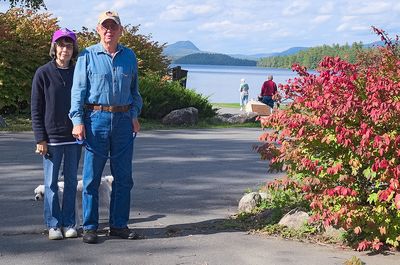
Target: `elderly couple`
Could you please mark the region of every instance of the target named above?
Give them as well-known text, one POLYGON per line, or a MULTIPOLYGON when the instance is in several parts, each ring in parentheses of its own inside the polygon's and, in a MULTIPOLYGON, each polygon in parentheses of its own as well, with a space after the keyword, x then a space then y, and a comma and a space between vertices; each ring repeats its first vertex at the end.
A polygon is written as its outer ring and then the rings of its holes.
POLYGON ((132 171, 133 145, 134 134, 140 130, 138 119, 142 106, 142 100, 138 90, 138 75, 137 60, 134 52, 118 43, 123 29, 118 13, 111 11, 100 13, 98 20, 97 31, 101 39, 100 43, 86 48, 78 55, 78 49, 76 35, 68 29, 61 29, 54 32, 51 43, 50 56, 54 59, 38 68, 33 79, 31 102, 32 126, 36 142, 36 153, 43 156, 44 181, 45 187, 44 210, 44 219, 49 232, 49 240, 78 237, 75 220, 75 199, 77 187, 77 172, 82 148, 78 141, 83 141, 87 146, 84 159, 83 176, 83 242, 92 244, 98 241, 97 231, 99 224, 98 208, 99 204, 98 191, 104 166, 109 158, 111 173, 114 178, 110 200, 109 219, 109 235, 127 239, 134 239, 138 237, 128 226, 130 207, 130 193, 133 186, 132 171), (58 198, 58 177, 61 169, 64 176, 64 193, 61 207, 58 198), (71 60, 78 56, 75 67, 71 60))

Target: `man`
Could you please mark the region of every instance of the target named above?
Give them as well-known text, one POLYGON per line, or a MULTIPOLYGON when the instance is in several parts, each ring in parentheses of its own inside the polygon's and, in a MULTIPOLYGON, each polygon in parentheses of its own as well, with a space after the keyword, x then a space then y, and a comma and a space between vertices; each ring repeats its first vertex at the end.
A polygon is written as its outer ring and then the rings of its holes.
POLYGON ((83 179, 83 243, 97 243, 98 216, 98 191, 102 174, 106 161, 110 157, 110 169, 114 179, 111 192, 109 222, 110 230, 109 235, 127 239, 135 239, 135 233, 128 228, 127 224, 129 219, 130 205, 130 192, 133 186, 132 171, 133 143, 133 134, 140 130, 138 119, 142 106, 142 99, 138 91, 138 72, 136 56, 132 50, 123 46, 118 43, 123 30, 119 16, 116 12, 108 11, 100 14, 97 27, 97 31, 101 39, 100 43, 89 47, 83 50, 78 59, 75 68, 71 98, 71 107, 69 115, 74 126, 72 133, 77 140, 85 140, 87 147, 84 158, 83 179))
POLYGON ((263 83, 260 96, 262 97, 262 102, 272 108, 273 110, 274 104, 273 96, 277 93, 277 88, 276 84, 273 80, 273 76, 269 74, 268 79, 268 80, 263 83))

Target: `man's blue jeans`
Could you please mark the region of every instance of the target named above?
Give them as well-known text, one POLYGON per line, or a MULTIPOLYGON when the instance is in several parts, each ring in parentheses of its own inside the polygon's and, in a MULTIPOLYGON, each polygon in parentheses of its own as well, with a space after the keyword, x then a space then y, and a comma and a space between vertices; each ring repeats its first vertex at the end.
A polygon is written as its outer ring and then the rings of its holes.
POLYGON ((95 151, 91 152, 86 149, 84 158, 83 179, 83 229, 88 230, 94 230, 98 229, 99 186, 101 181, 102 173, 107 160, 110 155, 110 167, 114 180, 112 184, 112 190, 110 204, 109 226, 113 228, 122 228, 126 227, 129 220, 130 204, 130 193, 133 186, 132 171, 133 145, 133 139, 132 120, 129 112, 116 112, 116 113, 101 111, 86 111, 84 120, 86 133, 86 141, 89 147, 95 151))
POLYGON ((274 101, 271 96, 263 96, 262 101, 262 102, 270 107, 271 107, 272 110, 274 106, 274 101))
POLYGON ((45 191, 44 198, 44 215, 45 223, 48 228, 65 227, 75 227, 75 207, 77 184, 77 172, 81 151, 81 146, 77 144, 66 144, 68 145, 48 146, 48 155, 43 156, 44 180, 45 191), (64 189, 61 208, 58 193, 58 179, 62 162, 63 160, 63 166, 62 170, 64 177, 64 189))

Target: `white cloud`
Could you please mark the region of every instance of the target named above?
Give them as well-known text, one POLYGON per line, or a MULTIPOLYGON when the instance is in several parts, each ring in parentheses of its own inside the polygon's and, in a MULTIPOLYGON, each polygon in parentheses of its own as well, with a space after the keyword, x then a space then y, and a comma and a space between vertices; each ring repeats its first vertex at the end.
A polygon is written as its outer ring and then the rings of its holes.
POLYGON ((358 17, 356 16, 343 16, 341 19, 341 21, 346 22, 350 22, 356 20, 357 20, 358 17))
POLYGON ((324 14, 331 13, 334 11, 334 3, 332 2, 325 2, 327 3, 323 3, 321 7, 319 8, 319 12, 324 14))
POLYGON ((249 23, 235 23, 229 20, 225 20, 221 21, 204 23, 196 28, 201 31, 206 31, 220 34, 226 37, 234 37, 247 36, 251 33, 258 33, 270 30, 274 28, 275 24, 271 22, 249 23))
MULTIPOLYGON (((151 34, 154 41, 171 43, 181 40, 191 40, 203 50, 227 53, 247 53, 251 50, 266 51, 281 51, 288 47, 301 46, 309 46, 336 43, 343 44, 347 42, 360 41, 367 43, 376 40, 376 36, 371 32, 370 25, 374 25, 385 30, 392 36, 400 35, 400 0, 258 0, 159 0, 155 2, 142 0, 88 0, 84 1, 76 0, 61 1, 57 0, 45 0, 49 12, 60 19, 59 26, 79 30, 84 26, 93 29, 96 25, 97 17, 100 12, 105 10, 114 9, 120 13, 123 24, 140 25, 139 31, 143 34, 151 34)), ((8 1, 0 1, 0 12, 8 9, 9 5, 8 1)))
POLYGON ((348 30, 350 28, 350 24, 346 23, 343 23, 337 27, 336 30, 336 31, 340 32, 348 30))
POLYGON ((349 31, 357 32, 355 31, 368 31, 370 30, 370 26, 359 24, 347 23, 343 23, 337 27, 336 30, 336 31, 340 32, 349 31))
POLYGON ((297 0, 292 2, 291 3, 291 4, 287 6, 287 7, 283 9, 282 14, 285 16, 290 16, 295 15, 301 13, 308 7, 310 3, 307 1, 301 1, 297 0))
POLYGON ((330 15, 321 15, 317 16, 314 18, 312 20, 313 23, 319 23, 317 24, 325 22, 331 19, 332 16, 330 15))
POLYGON ((127 7, 131 6, 137 3, 139 1, 135 0, 128 0, 130 1, 124 0, 116 0, 118 1, 114 1, 114 3, 112 7, 112 10, 120 10, 127 7))
POLYGON ((120 12, 122 11, 122 9, 126 8, 135 4, 138 3, 138 0, 115 0, 111 6, 109 2, 102 1, 93 6, 96 11, 103 11, 110 10, 120 12))
POLYGON ((168 21, 182 21, 187 20, 198 19, 204 16, 208 16, 216 12, 216 8, 212 5, 203 4, 201 5, 191 5, 179 2, 174 4, 168 5, 164 11, 160 15, 160 19, 168 21))
POLYGON ((354 31, 370 31, 371 29, 371 27, 370 26, 362 25, 355 25, 351 27, 351 30, 354 31))
POLYGON ((353 6, 352 10, 348 10, 351 12, 355 14, 360 14, 364 15, 377 14, 382 13, 388 11, 392 8, 392 5, 386 2, 382 1, 375 1, 373 2, 363 2, 356 6, 353 6))

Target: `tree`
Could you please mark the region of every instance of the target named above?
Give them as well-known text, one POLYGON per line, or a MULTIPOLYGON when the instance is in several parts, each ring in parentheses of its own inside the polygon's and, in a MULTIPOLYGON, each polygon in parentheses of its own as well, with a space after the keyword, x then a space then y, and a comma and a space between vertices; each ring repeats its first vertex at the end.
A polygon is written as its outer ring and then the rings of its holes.
POLYGON ((165 75, 167 71, 167 68, 170 63, 166 56, 162 53, 164 48, 166 44, 160 44, 159 42, 151 40, 151 35, 143 35, 138 33, 139 26, 134 26, 128 25, 124 27, 124 33, 120 40, 121 43, 134 50, 138 58, 138 64, 139 70, 145 73, 150 72, 156 73, 161 75, 165 75))
MULTIPOLYGON (((57 21, 50 13, 39 13, 35 11, 18 8, 13 8, 4 13, 0 13, 0 41, 1 45, 0 54, 0 110, 3 112, 15 112, 15 110, 27 107, 30 100, 30 92, 32 79, 37 67, 47 62, 50 58, 48 54, 50 46, 50 41, 52 33, 59 28, 57 21)), ((165 76, 169 62, 162 53, 164 45, 151 40, 151 36, 142 35, 138 33, 139 26, 128 26, 124 26, 124 33, 121 39, 121 43, 134 50, 138 58, 139 64, 139 74, 143 75, 149 72, 165 76)), ((81 48, 89 46, 99 41, 99 37, 95 30, 90 31, 86 28, 82 28, 82 31, 77 33, 78 37, 78 43, 81 48)))
MULTIPOLYGON (((139 29, 139 26, 134 26, 128 25, 124 27, 123 34, 120 40, 120 44, 121 43, 134 51, 138 59, 138 64, 140 75, 149 72, 156 73, 161 75, 165 75, 167 71, 167 68, 170 63, 166 56, 162 54, 165 44, 160 44, 156 41, 151 41, 151 35, 143 35, 138 33, 139 29)), ((78 33, 78 42, 80 47, 87 47, 94 44, 99 42, 100 39, 97 33, 94 29, 90 31, 85 27, 83 27, 81 32, 78 33)))
POLYGON ((31 84, 33 76, 38 66, 42 65, 49 60, 50 35, 58 28, 56 19, 51 17, 49 13, 39 14, 29 10, 24 10, 19 8, 9 9, 6 13, 0 13, 0 41, 1 45, 0 54, 0 109, 6 106, 14 106, 15 107, 26 106, 29 101, 31 84))
POLYGON ((47 9, 43 0, 4 0, 2 1, 9 2, 10 2, 10 7, 12 8, 16 6, 16 5, 20 5, 22 7, 31 8, 29 9, 37 10, 43 7, 43 8, 47 9))

